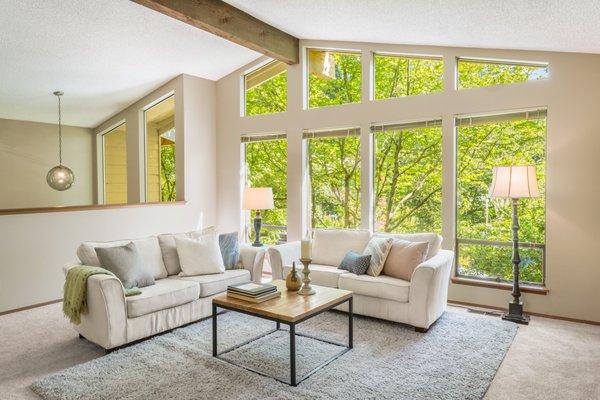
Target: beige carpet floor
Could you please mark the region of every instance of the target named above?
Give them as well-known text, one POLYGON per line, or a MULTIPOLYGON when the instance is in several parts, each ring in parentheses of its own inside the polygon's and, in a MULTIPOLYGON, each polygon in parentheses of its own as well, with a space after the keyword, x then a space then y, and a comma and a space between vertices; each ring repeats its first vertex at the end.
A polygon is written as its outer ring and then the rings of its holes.
MULTIPOLYGON (((533 317, 530 325, 521 327, 510 349, 490 387, 485 398, 489 400, 548 399, 574 399, 589 400, 600 399, 600 326, 594 326, 533 317)), ((62 316, 59 303, 17 313, 0 316, 0 399, 35 399, 39 398, 28 388, 30 384, 39 377, 103 355, 103 351, 96 346, 79 338, 62 316)), ((451 307, 449 312, 466 312, 461 308, 451 307)))

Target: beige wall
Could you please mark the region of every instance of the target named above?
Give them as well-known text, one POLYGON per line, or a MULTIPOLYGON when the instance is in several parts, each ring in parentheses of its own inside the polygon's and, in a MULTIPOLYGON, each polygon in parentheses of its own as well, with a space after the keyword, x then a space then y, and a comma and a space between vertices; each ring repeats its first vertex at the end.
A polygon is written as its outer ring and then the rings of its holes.
POLYGON ((58 125, 25 121, 0 119, 0 188, 0 209, 36 207, 46 207, 66 205, 86 205, 93 204, 93 183, 92 179, 93 155, 93 131, 87 128, 63 126, 63 163, 74 171, 76 183, 67 191, 61 192, 51 189, 46 182, 46 174, 50 169, 58 164, 58 125))
POLYGON ((116 128, 106 133, 102 137, 103 144, 104 176, 104 204, 123 204, 127 203, 127 152, 126 129, 126 124, 121 124, 116 128))
MULTIPOLYGON (((302 192, 302 129, 360 125, 363 179, 362 200, 363 228, 371 227, 370 146, 369 125, 374 122, 387 122, 436 117, 443 118, 443 232, 445 248, 452 248, 454 241, 454 177, 455 141, 453 119, 456 114, 483 113, 544 106, 548 108, 547 131, 547 286, 550 291, 548 295, 524 294, 525 309, 540 313, 600 322, 600 291, 596 289, 600 278, 600 257, 593 250, 600 241, 600 189, 597 184, 598 158, 596 154, 600 146, 600 131, 597 114, 600 101, 600 55, 557 53, 355 43, 301 41, 302 46, 362 50, 363 71, 369 71, 372 51, 442 55, 445 61, 445 91, 436 94, 369 102, 370 80, 363 78, 362 103, 304 111, 302 104, 302 63, 288 68, 288 112, 264 116, 240 117, 240 76, 256 62, 235 72, 217 82, 218 172, 218 223, 222 230, 237 230, 240 226, 240 134, 281 131, 288 134, 288 240, 298 240, 306 231, 302 192), (550 62, 550 75, 548 79, 517 84, 458 91, 454 90, 455 59, 459 56, 541 61, 550 62)), ((508 291, 451 284, 449 294, 450 300, 505 307, 510 296, 508 291)))
MULTIPOLYGON (((176 100, 176 118, 178 148, 177 161, 178 189, 190 188, 185 191, 186 205, 164 205, 102 210, 0 216, 0 312, 56 299, 61 298, 64 279, 61 269, 64 264, 76 259, 75 251, 79 243, 86 240, 108 240, 141 237, 159 233, 191 230, 200 225, 214 225, 216 221, 216 121, 216 86, 214 82, 190 76, 182 75, 155 91, 153 95, 160 96, 165 92, 174 91, 176 100)), ((123 113, 106 122, 107 127, 127 115, 128 145, 136 143, 143 134, 136 116, 140 114, 133 105, 123 113), (138 135, 130 136, 137 131, 138 135)), ((135 151, 128 151, 129 166, 136 168, 143 157, 143 149, 141 155, 135 151)), ((152 93, 145 100, 152 98, 152 93)))

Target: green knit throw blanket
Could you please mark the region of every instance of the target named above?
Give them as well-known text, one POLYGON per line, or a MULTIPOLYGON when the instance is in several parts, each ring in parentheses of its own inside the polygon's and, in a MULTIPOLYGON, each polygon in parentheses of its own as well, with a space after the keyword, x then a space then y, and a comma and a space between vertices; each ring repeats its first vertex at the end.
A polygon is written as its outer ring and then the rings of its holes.
MULTIPOLYGON (((87 296, 86 294, 88 277, 98 274, 105 274, 115 276, 112 272, 100 267, 90 266, 75 266, 68 270, 64 286, 63 308, 63 312, 68 319, 73 323, 77 325, 81 323, 80 315, 87 313, 87 296)), ((131 296, 141 294, 141 290, 136 287, 129 289, 123 288, 125 296, 131 296)))

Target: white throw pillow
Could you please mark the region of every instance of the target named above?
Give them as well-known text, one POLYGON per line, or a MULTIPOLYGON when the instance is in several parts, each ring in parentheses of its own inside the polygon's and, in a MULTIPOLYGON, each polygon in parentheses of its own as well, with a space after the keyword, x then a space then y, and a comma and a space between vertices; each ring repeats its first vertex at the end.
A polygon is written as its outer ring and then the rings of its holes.
POLYGON ((200 236, 194 239, 176 236, 174 237, 181 267, 181 271, 180 276, 191 276, 211 274, 224 273, 225 268, 218 241, 218 236, 214 233, 200 236))
POLYGON ((368 230, 315 229, 313 233, 312 252, 312 263, 317 264, 328 265, 338 267, 341 263, 348 251, 353 251, 359 254, 363 253, 371 235, 368 230))
POLYGON ((80 261, 83 265, 94 266, 99 266, 101 265, 96 253, 95 248, 100 247, 116 247, 125 246, 132 242, 134 243, 142 259, 145 268, 153 275, 154 279, 161 279, 167 277, 167 270, 164 263, 158 240, 156 236, 152 236, 147 238, 137 239, 131 239, 103 242, 84 242, 77 248, 77 255, 80 261))
POLYGON ((365 250, 364 249, 363 255, 371 255, 370 264, 366 274, 376 277, 380 275, 388 255, 393 245, 394 239, 374 236, 369 241, 365 250))
POLYGON ((165 267, 169 275, 176 275, 181 272, 181 268, 174 237, 181 237, 193 239, 208 233, 216 233, 216 228, 211 226, 203 229, 189 232, 172 234, 162 234, 158 235, 158 239, 165 267))

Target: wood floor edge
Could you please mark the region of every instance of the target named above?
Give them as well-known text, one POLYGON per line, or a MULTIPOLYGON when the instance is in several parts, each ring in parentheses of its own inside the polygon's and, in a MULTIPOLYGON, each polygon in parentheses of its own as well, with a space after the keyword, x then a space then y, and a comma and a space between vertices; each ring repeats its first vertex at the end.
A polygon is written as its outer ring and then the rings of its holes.
MULTIPOLYGON (((569 322, 580 323, 598 326, 600 326, 600 321, 596 321, 580 319, 573 318, 540 313, 524 310, 525 313, 533 316, 546 318, 566 321, 569 322)), ((465 302, 450 300, 449 299, 448 304, 466 307, 475 307, 491 309, 495 310, 506 311, 507 308, 495 306, 486 305, 475 303, 465 302)))
POLYGON ((35 304, 28 306, 23 307, 5 311, 0 312, 0 316, 28 310, 40 307, 57 303, 62 302, 62 298, 58 299, 40 303, 35 304))

